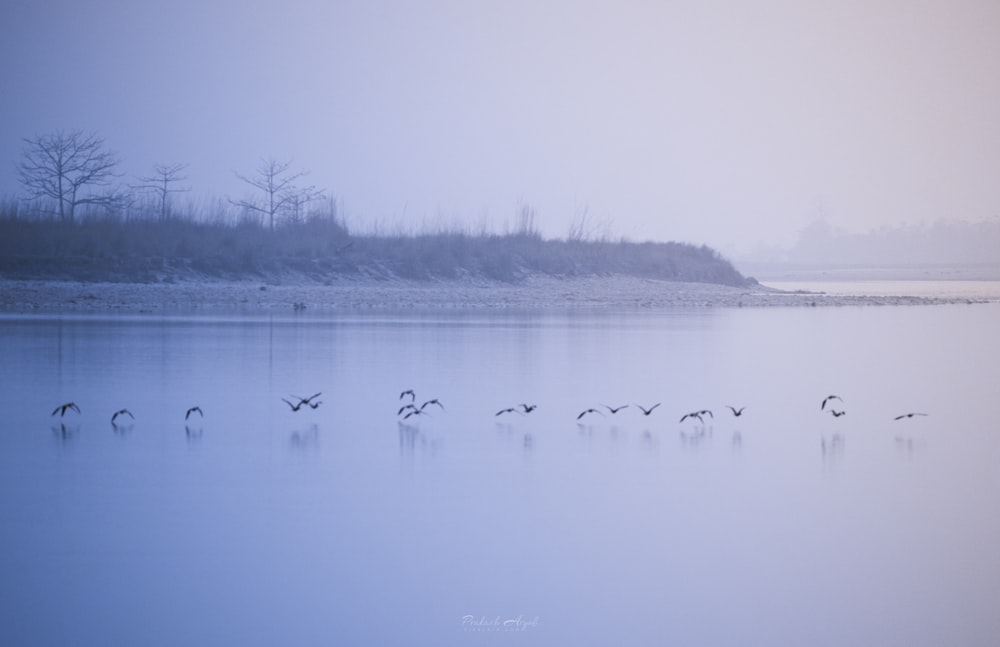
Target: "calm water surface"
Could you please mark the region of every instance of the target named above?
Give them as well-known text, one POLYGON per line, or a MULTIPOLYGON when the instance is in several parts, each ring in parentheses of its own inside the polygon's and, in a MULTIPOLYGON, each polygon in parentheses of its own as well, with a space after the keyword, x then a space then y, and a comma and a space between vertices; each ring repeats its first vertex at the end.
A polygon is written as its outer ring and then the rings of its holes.
POLYGON ((995 408, 1000 399, 1000 304, 954 306, 680 311, 609 314, 350 315, 322 318, 0 318, 0 411, 0 645, 666 644, 689 645, 995 645, 1000 643, 1000 439, 995 408), (444 406, 401 423, 399 393, 412 387, 419 403, 437 397, 444 406), (322 406, 293 413, 281 399, 317 393, 322 406), (715 412, 703 425, 677 422, 684 413, 704 408, 715 412), (823 396, 841 395, 839 419, 819 409, 823 396), (631 404, 617 414, 577 416, 585 408, 631 404), (530 415, 494 413, 523 402, 539 405, 530 415), (50 417, 53 406, 75 401, 82 412, 50 417), (116 429, 109 418, 124 406, 136 416, 116 429), (663 404, 646 418, 635 405, 663 404), (205 413, 185 421, 184 412, 195 404, 205 413), (893 421, 911 410, 930 416, 893 421), (747 407, 736 419, 726 405, 747 407))

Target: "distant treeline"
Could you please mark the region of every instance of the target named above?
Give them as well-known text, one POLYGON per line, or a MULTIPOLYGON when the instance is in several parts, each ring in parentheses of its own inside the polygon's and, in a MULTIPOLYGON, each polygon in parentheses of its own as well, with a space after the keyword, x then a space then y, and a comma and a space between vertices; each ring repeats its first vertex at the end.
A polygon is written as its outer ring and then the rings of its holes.
POLYGON ((992 264, 1000 263, 1000 216, 990 220, 977 222, 955 221, 939 221, 927 224, 912 224, 895 227, 886 226, 866 232, 849 232, 835 227, 823 219, 814 221, 801 231, 797 243, 789 249, 759 248, 745 257, 745 261, 834 267, 847 266, 914 266, 992 264))
POLYGON ((197 221, 180 218, 90 218, 72 223, 34 217, 18 217, 17 209, 0 207, 0 274, 3 278, 128 282, 154 282, 192 279, 265 280, 328 282, 345 278, 440 280, 474 278, 515 282, 533 274, 566 277, 620 274, 669 280, 744 285, 748 281, 712 248, 687 244, 594 240, 546 240, 534 232, 498 234, 446 231, 409 235, 353 235, 335 217, 315 215, 269 228, 259 220, 247 219, 234 223, 197 221))

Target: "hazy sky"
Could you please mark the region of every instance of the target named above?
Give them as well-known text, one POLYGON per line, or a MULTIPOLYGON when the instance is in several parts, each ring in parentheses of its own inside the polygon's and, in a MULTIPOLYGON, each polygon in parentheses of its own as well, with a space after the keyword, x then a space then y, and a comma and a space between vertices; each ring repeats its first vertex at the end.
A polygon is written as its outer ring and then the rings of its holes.
POLYGON ((491 222, 499 228, 523 201, 535 207, 544 234, 561 237, 581 214, 630 239, 685 240, 735 251, 760 240, 788 244, 805 224, 821 215, 849 230, 950 218, 980 220, 1000 215, 1000 2, 938 0, 719 2, 543 0, 395 0, 252 2, 205 0, 164 2, 4 0, 0 13, 0 194, 20 191, 14 169, 23 137, 63 128, 98 131, 123 158, 131 175, 148 173, 155 162, 188 162, 192 195, 241 196, 245 191, 233 172, 251 173, 261 156, 291 161, 342 202, 352 224, 491 222))

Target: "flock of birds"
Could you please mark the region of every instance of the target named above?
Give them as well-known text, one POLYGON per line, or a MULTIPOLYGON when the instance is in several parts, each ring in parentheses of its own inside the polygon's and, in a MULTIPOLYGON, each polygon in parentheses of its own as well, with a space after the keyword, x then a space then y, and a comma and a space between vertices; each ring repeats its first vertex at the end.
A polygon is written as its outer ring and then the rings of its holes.
MULTIPOLYGON (((404 422, 412 417, 429 415, 432 407, 436 407, 441 411, 446 411, 443 403, 436 397, 424 401, 418 406, 415 390, 407 389, 399 393, 399 401, 403 403, 397 410, 397 418, 404 422)), ((633 403, 614 406, 603 404, 599 407, 589 407, 579 412, 576 416, 577 423, 589 416, 614 416, 633 406, 645 417, 649 417, 662 403, 658 402, 650 406, 633 403)), ((322 403, 318 398, 323 394, 318 392, 307 397, 291 395, 292 399, 280 398, 290 409, 293 414, 307 408, 317 410, 322 403)), ((835 419, 847 414, 843 407, 844 401, 839 395, 831 394, 823 398, 820 404, 820 411, 828 411, 835 419), (835 401, 840 403, 840 409, 835 408, 835 401)), ((538 409, 538 404, 521 403, 497 410, 493 415, 497 417, 513 415, 526 416, 538 409)), ((679 424, 689 420, 705 425, 707 419, 714 420, 715 416, 710 409, 699 409, 680 416, 679 424)), ((127 416, 130 424, 136 417, 126 408, 121 408, 111 415, 111 426, 119 430, 127 416)), ((52 411, 51 416, 65 417, 69 412, 81 413, 80 407, 73 401, 57 405, 52 411)), ((186 422, 195 414, 203 419, 204 413, 199 405, 189 407, 183 416, 186 422)), ((894 421, 930 415, 923 412, 907 412, 893 417, 894 421)), ((748 407, 727 405, 733 417, 738 418, 742 416, 748 407)))

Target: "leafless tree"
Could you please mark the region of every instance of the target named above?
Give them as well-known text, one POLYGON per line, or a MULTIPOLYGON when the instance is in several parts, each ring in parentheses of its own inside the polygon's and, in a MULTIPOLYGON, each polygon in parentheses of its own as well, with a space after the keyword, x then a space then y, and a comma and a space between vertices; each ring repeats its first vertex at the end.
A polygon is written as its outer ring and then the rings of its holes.
POLYGON ((294 217, 298 217, 300 211, 307 203, 323 198, 323 190, 317 190, 314 186, 300 187, 296 186, 296 181, 306 176, 308 171, 293 173, 289 172, 291 162, 280 162, 272 158, 261 159, 256 169, 255 175, 248 177, 236 173, 237 177, 263 194, 262 199, 229 200, 232 204, 267 217, 269 228, 273 231, 275 224, 275 217, 283 212, 288 212, 294 217))
POLYGON ((59 218, 63 221, 73 223, 77 206, 85 205, 98 205, 113 208, 120 200, 120 194, 116 190, 98 194, 87 189, 109 186, 113 178, 118 177, 116 170, 119 160, 116 154, 106 149, 104 140, 95 134, 79 131, 65 132, 60 130, 50 134, 25 138, 21 161, 17 165, 20 181, 33 199, 48 198, 57 201, 59 218))
POLYGON ((180 175, 189 165, 185 164, 155 164, 154 169, 155 175, 137 178, 143 184, 133 185, 134 189, 155 191, 158 195, 160 220, 166 220, 169 210, 169 197, 170 193, 187 192, 190 188, 172 188, 173 184, 186 180, 188 176, 180 175))

